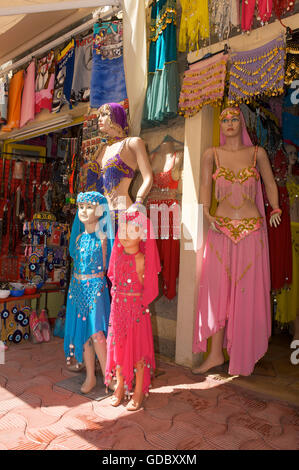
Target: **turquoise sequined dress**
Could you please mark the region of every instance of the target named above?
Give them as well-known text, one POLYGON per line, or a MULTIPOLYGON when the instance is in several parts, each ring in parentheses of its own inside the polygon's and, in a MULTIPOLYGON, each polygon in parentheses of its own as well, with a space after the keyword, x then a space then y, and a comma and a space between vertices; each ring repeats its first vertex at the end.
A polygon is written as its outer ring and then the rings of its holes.
POLYGON ((84 232, 76 238, 73 244, 70 244, 70 253, 74 261, 74 269, 70 284, 68 293, 65 330, 64 348, 67 359, 75 357, 78 362, 83 362, 83 347, 87 340, 94 334, 102 330, 107 337, 108 326, 110 311, 110 300, 106 276, 104 273, 108 267, 109 249, 108 250, 108 256, 105 256, 106 247, 104 241, 103 246, 97 233, 90 233, 84 232), (105 259, 103 261, 103 250, 105 259))
POLYGON ((144 127, 150 127, 159 124, 177 116, 178 110, 178 104, 180 89, 180 83, 177 60, 176 17, 177 19, 176 0, 157 0, 152 7, 151 17, 150 40, 148 77, 148 85, 144 107, 142 125, 144 127))

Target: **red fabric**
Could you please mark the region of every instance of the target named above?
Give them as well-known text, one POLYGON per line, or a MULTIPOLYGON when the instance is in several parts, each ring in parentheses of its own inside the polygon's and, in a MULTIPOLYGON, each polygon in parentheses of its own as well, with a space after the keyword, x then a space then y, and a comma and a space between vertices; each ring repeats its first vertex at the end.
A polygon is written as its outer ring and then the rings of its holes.
MULTIPOLYGON (((255 8, 256 0, 243 0, 242 4, 242 8, 241 25, 243 31, 247 31, 251 30, 253 23, 255 8)), ((265 23, 269 21, 271 17, 272 11, 272 0, 258 0, 258 11, 259 21, 265 23)))
POLYGON ((268 229, 268 233, 270 257, 271 287, 273 289, 280 289, 292 283, 292 244, 290 222, 290 215, 289 198, 287 188, 285 187, 278 186, 279 196, 279 204, 282 211, 281 222, 278 227, 270 227, 269 221, 270 219, 270 213, 272 209, 269 203, 266 209, 266 214, 268 229))
POLYGON ((288 191, 285 185, 288 168, 287 158, 281 149, 280 149, 275 156, 272 164, 274 175, 278 183, 283 184, 277 186, 279 194, 279 206, 282 210, 281 222, 278 227, 270 227, 270 214, 272 208, 268 200, 268 204, 266 208, 266 215, 268 230, 270 257, 271 283, 271 289, 280 289, 292 283, 292 243, 290 217, 290 208, 288 191))

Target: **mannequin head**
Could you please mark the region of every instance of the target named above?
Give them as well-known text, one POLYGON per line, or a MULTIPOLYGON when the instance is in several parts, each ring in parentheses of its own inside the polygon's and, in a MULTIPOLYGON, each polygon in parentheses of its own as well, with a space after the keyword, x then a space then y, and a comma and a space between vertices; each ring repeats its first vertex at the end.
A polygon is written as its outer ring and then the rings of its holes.
POLYGON ((223 110, 219 118, 220 122, 220 127, 222 134, 226 137, 235 137, 241 134, 242 130, 242 124, 241 120, 240 109, 236 108, 228 107, 223 110))
POLYGON ((101 207, 99 204, 95 204, 88 202, 79 202, 78 205, 78 215, 79 219, 84 225, 88 224, 88 225, 96 223, 103 212, 101 207))
POLYGON ((297 156, 298 152, 296 146, 291 143, 289 143, 284 145, 288 158, 289 165, 294 166, 297 162, 297 156))
POLYGON ((107 202, 104 196, 99 193, 95 191, 90 191, 92 192, 79 193, 77 197, 78 211, 78 217, 80 221, 84 224, 86 230, 89 232, 95 231, 96 226, 100 217, 104 214, 105 205, 107 202))
POLYGON ((140 237, 142 236, 141 229, 140 227, 130 222, 127 222, 122 225, 119 235, 119 240, 125 251, 130 252, 137 252, 139 249, 139 245, 142 238, 140 237))
POLYGON ((98 121, 99 131, 112 137, 124 137, 128 135, 128 125, 126 112, 120 104, 116 103, 108 103, 101 106, 98 110, 98 121))

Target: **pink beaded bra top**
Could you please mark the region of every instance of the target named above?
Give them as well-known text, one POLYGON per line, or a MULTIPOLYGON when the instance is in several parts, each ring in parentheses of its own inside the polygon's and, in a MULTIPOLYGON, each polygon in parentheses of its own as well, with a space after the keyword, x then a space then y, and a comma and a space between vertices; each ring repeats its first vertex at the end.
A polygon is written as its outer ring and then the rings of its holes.
POLYGON ((226 200, 232 209, 240 209, 244 204, 247 199, 254 203, 256 195, 257 187, 260 177, 260 175, 256 167, 256 163, 257 147, 255 147, 253 162, 251 166, 242 169, 236 174, 228 168, 220 166, 216 148, 214 148, 214 153, 216 165, 216 170, 212 177, 215 181, 215 196, 218 203, 226 200))

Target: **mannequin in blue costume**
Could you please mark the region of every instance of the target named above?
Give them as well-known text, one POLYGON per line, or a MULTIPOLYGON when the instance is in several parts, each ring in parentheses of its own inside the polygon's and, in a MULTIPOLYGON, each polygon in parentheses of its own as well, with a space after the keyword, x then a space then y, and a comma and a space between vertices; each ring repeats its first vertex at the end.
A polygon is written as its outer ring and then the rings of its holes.
POLYGON ((73 272, 68 293, 64 344, 64 348, 68 364, 73 357, 80 363, 84 360, 87 372, 86 379, 81 388, 81 393, 87 393, 96 385, 95 366, 95 354, 97 355, 104 377, 106 364, 106 340, 110 311, 110 300, 106 277, 113 241, 113 233, 107 201, 105 197, 97 192, 79 193, 77 198, 78 212, 72 227, 69 250, 73 260, 73 272))
POLYGON ((143 201, 151 189, 153 178, 151 167, 143 140, 139 137, 128 137, 128 126, 126 113, 123 107, 117 103, 109 103, 100 107, 98 111, 99 115, 98 123, 100 133, 105 136, 105 145, 100 150, 95 160, 89 164, 86 189, 98 191, 106 196, 110 211, 112 222, 115 226, 115 233, 117 233, 119 212, 126 209, 131 206, 133 202, 129 195, 129 188, 136 171, 139 168, 143 181, 137 193, 136 202, 143 203, 143 201))

